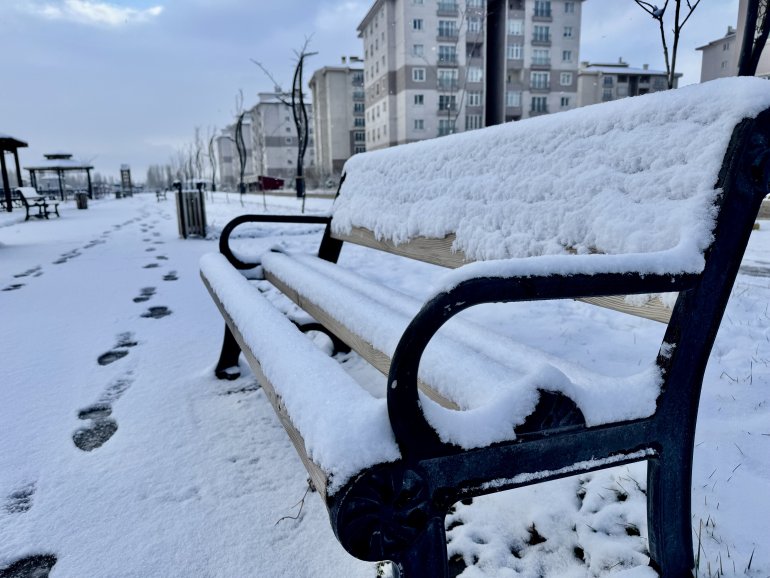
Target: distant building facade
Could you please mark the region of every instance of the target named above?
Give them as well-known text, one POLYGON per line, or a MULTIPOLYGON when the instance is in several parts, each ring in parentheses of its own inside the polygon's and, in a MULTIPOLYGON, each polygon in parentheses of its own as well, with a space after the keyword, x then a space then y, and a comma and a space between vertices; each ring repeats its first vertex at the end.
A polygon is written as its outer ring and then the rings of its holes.
MULTIPOLYGON (((642 68, 631 67, 620 58, 618 63, 594 63, 582 62, 578 74, 578 106, 584 106, 668 89, 667 75, 666 71, 651 70, 646 63, 642 68)), ((675 74, 674 87, 675 89, 682 74, 675 74)))
MULTIPOLYGON (((366 119, 366 149, 370 150, 482 127, 484 123, 485 27, 485 0, 376 0, 358 27, 358 33, 364 44, 365 62, 364 78, 366 119)), ((505 119, 510 121, 576 107, 582 0, 509 0, 506 4, 506 68, 505 119)))
POLYGON ((339 176, 346 160, 355 153, 365 152, 365 110, 364 71, 363 67, 327 67, 315 71, 309 83, 313 99, 314 137, 316 165, 322 181, 339 176))
MULTIPOLYGON (((237 190, 241 176, 241 165, 236 142, 237 122, 224 128, 216 139, 217 145, 217 155, 219 170, 220 187, 230 190, 237 190)), ((249 179, 254 176, 254 167, 252 149, 252 116, 248 110, 244 115, 241 128, 241 132, 245 151, 244 178, 244 183, 248 183, 249 179)))
MULTIPOLYGON (((733 76, 737 75, 741 48, 745 26, 748 0, 740 0, 737 24, 737 29, 728 25, 727 34, 723 37, 698 48, 702 53, 701 82, 723 77, 733 76)), ((761 56, 757 67, 756 76, 770 79, 770 48, 766 47, 761 56)))

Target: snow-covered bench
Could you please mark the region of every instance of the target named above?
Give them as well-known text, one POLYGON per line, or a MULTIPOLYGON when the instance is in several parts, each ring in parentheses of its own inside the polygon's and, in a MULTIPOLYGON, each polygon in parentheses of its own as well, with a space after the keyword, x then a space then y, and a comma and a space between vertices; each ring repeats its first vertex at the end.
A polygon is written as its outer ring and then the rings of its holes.
POLYGON ((26 212, 25 220, 29 220, 30 216, 48 219, 52 211, 59 218, 58 206, 58 202, 49 200, 45 197, 38 194, 37 190, 33 187, 17 187, 12 194, 12 199, 21 207, 25 208, 26 212), (29 214, 32 209, 37 209, 37 213, 29 214))
POLYGON ((348 161, 331 217, 248 215, 237 218, 224 229, 218 253, 201 260, 201 275, 226 321, 225 340, 216 372, 225 378, 242 350, 282 421, 326 505, 336 537, 351 554, 365 560, 393 560, 404 577, 443 576, 447 570, 444 518, 452 504, 462 499, 635 461, 648 461, 648 525, 650 562, 666 576, 686 576, 693 567, 690 502, 693 443, 702 375, 770 174, 770 83, 761 79, 722 80, 359 155, 348 161), (580 298, 668 323, 655 360, 628 378, 607 377, 518 343, 454 315, 480 303, 580 298), (273 307, 238 270, 254 267, 234 255, 227 241, 237 225, 254 222, 326 223, 318 257, 272 252, 260 257, 264 277, 388 377, 386 400, 372 396, 273 307), (343 243, 354 243, 451 268, 430 300, 420 303, 335 264, 343 243))

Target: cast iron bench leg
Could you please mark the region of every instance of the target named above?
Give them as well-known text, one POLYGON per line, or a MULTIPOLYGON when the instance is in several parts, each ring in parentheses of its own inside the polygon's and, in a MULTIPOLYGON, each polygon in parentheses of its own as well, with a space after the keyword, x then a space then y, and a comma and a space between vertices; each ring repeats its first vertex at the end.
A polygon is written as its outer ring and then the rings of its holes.
POLYGON ((411 551, 394 564, 398 571, 398 578, 420 578, 429 577, 442 578, 447 576, 448 570, 446 540, 443 518, 436 517, 431 520, 420 538, 415 544, 411 551))
POLYGON ((648 460, 648 496, 647 503, 650 526, 648 530, 651 559, 663 578, 692 578, 694 565, 691 514, 691 463, 680 463, 679 457, 683 455, 691 455, 686 452, 671 452, 671 448, 664 448, 660 458, 648 460))
POLYGON ((234 380, 241 376, 239 371, 229 371, 227 370, 238 366, 238 359, 241 352, 240 347, 231 332, 226 323, 222 348, 218 362, 215 369, 215 374, 218 379, 234 380))

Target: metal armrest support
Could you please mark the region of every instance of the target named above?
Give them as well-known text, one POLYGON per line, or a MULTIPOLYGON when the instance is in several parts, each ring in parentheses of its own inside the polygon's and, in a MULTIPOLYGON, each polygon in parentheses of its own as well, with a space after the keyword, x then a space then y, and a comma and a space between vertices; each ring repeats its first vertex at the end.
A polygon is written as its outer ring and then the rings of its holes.
MULTIPOLYGON (((229 246, 229 239, 234 229, 243 224, 259 222, 270 223, 322 224, 327 226, 321 246, 322 250, 329 234, 329 227, 331 220, 331 216, 291 215, 269 215, 248 214, 241 215, 231 220, 224 228, 221 234, 219 242, 219 250, 236 269, 248 269, 260 264, 258 263, 247 263, 237 258, 232 252, 229 246)), ((336 258, 328 260, 336 260, 336 258)))
POLYGON ((592 275, 584 274, 565 276, 539 276, 512 278, 476 278, 462 282, 449 291, 441 293, 425 304, 406 329, 395 351, 388 378, 387 400, 390 422, 403 456, 407 459, 424 459, 458 453, 462 449, 441 441, 433 428, 427 423, 420 406, 417 384, 418 369, 423 352, 440 327, 456 314, 475 305, 497 302, 510 302, 633 294, 685 291, 695 285, 699 275, 644 275, 637 273, 609 273, 592 275))

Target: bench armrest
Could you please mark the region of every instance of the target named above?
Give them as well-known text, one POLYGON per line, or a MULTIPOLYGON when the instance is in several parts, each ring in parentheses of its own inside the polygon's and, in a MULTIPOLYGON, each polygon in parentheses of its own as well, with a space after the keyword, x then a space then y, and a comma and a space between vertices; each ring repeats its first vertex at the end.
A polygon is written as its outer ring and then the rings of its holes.
MULTIPOLYGON (((426 303, 405 330, 394 353, 388 378, 387 398, 390 422, 402 454, 417 459, 429 458, 456 453, 460 448, 441 441, 435 430, 427 421, 421 408, 417 385, 418 368, 424 351, 431 339, 446 322, 458 313, 473 306, 485 303, 541 300, 682 291, 692 288, 700 278, 695 274, 656 274, 634 272, 606 273, 534 274, 517 277, 471 277, 453 283, 426 303)), ((598 259, 608 256, 594 255, 598 259)))
POLYGON ((219 250, 236 269, 250 269, 260 264, 258 263, 249 263, 242 261, 235 256, 229 246, 229 240, 234 229, 243 224, 248 223, 285 223, 308 224, 321 224, 326 225, 325 239, 329 232, 329 225, 331 221, 331 216, 325 215, 276 215, 254 214, 245 214, 232 219, 223 229, 219 241, 219 250))

